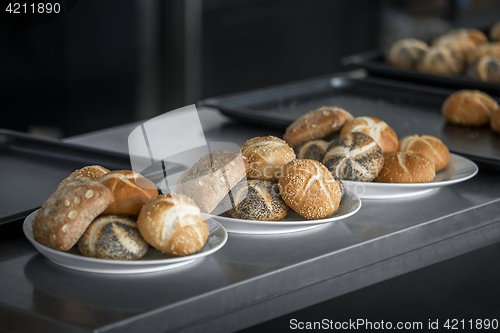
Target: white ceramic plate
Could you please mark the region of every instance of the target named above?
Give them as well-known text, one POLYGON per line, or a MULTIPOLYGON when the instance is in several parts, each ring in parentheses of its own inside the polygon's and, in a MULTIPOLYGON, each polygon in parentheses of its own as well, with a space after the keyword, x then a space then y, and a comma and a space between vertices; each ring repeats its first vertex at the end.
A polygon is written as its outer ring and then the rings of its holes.
POLYGON ((237 219, 221 215, 217 216, 209 215, 207 216, 215 219, 223 225, 228 232, 233 233, 256 234, 277 234, 295 232, 311 229, 329 223, 344 219, 356 213, 361 207, 361 201, 359 197, 347 191, 339 206, 339 209, 329 218, 318 220, 308 220, 302 217, 292 210, 290 210, 285 218, 279 221, 264 221, 237 219))
POLYGON ((443 170, 437 173, 434 179, 428 183, 420 183, 416 184, 404 183, 399 184, 387 183, 343 181, 346 189, 357 194, 360 198, 367 199, 384 199, 401 198, 419 195, 427 193, 439 188, 468 180, 477 174, 478 168, 476 164, 468 159, 455 154, 451 154, 449 165, 443 170))
POLYGON ((209 237, 206 245, 198 253, 183 257, 174 257, 166 255, 151 247, 142 259, 129 261, 125 260, 110 260, 86 257, 81 254, 76 246, 66 252, 54 250, 39 243, 35 240, 32 231, 32 223, 36 210, 26 218, 23 225, 24 234, 40 253, 56 264, 72 269, 89 272, 116 274, 125 274, 153 272, 172 269, 191 263, 198 259, 209 255, 217 251, 224 246, 227 241, 228 236, 226 230, 219 223, 212 219, 207 219, 210 230, 209 237))

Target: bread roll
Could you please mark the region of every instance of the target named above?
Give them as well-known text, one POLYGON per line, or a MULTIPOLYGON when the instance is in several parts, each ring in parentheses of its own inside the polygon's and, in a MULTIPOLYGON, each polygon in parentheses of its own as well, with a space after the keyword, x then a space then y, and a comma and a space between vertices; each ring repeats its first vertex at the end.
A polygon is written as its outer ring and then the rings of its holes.
POLYGON ((115 170, 117 171, 112 171, 99 178, 99 181, 112 191, 115 201, 107 207, 103 214, 107 214, 125 216, 137 216, 145 203, 150 199, 158 195, 158 191, 156 185, 150 180, 140 174, 130 170, 115 170))
POLYGON ((439 46, 431 46, 416 66, 417 71, 428 74, 446 76, 455 76, 463 74, 465 67, 465 63, 462 57, 447 47, 439 46))
POLYGON ((283 200, 280 194, 277 182, 266 181, 262 180, 250 180, 247 182, 243 182, 236 185, 232 192, 234 207, 227 211, 229 215, 234 218, 241 219, 268 221, 276 221, 281 220, 286 217, 289 208, 283 200))
POLYGON ((345 124, 340 133, 343 136, 352 132, 361 132, 372 137, 382 150, 384 152, 392 152, 397 151, 398 143, 398 138, 396 132, 385 122, 375 117, 367 116, 363 117, 358 117, 351 121, 345 124))
POLYGON ((409 135, 404 137, 399 140, 399 144, 398 151, 408 152, 412 152, 420 154, 432 162, 434 165, 436 172, 440 171, 447 167, 450 160, 450 153, 448 147, 437 137, 429 135, 420 136, 415 134, 413 135, 409 135))
POLYGON ((58 187, 61 187, 63 184, 71 179, 78 178, 88 178, 93 180, 97 180, 98 179, 102 176, 110 172, 110 170, 99 165, 90 165, 84 167, 80 169, 78 169, 73 172, 66 178, 60 183, 58 187))
POLYGON ((152 199, 145 204, 137 219, 138 229, 145 240, 152 246, 163 253, 175 256, 184 256, 194 254, 200 251, 207 242, 209 230, 207 222, 201 214, 199 208, 192 199, 186 196, 178 194, 162 194, 152 199))
POLYGON ((500 108, 498 108, 491 113, 490 126, 493 131, 500 134, 500 108))
POLYGON ((468 69, 466 74, 468 77, 486 82, 500 83, 500 58, 495 57, 491 56, 483 56, 477 61, 472 63, 468 69))
POLYGON ((149 248, 149 244, 143 239, 137 227, 137 223, 132 219, 127 217, 112 215, 104 215, 95 219, 88 227, 83 235, 78 242, 79 252, 85 256, 103 259, 122 260, 134 260, 142 258, 147 252, 149 248))
POLYGON ((403 69, 415 69, 417 64, 429 48, 428 44, 420 40, 413 38, 403 38, 393 43, 387 55, 386 61, 391 65, 403 69))
POLYGON ((223 150, 219 150, 206 155, 184 172, 178 180, 176 188, 176 192, 190 197, 198 205, 202 212, 209 213, 213 211, 226 195, 240 180, 244 179, 249 168, 249 164, 246 157, 242 156, 240 152, 233 153, 223 150))
POLYGON ((433 163, 421 155, 413 152, 395 152, 384 154, 385 163, 376 180, 377 182, 392 183, 426 183, 431 181, 435 176, 435 171, 433 163))
POLYGON ((302 159, 292 161, 287 164, 284 169, 284 175, 278 181, 280 193, 286 204, 301 216, 309 220, 322 219, 329 217, 336 212, 341 202, 344 190, 342 182, 334 177, 321 162, 313 160, 302 159))
POLYGON ((333 175, 342 180, 346 180, 368 182, 374 180, 382 168, 384 163, 384 159, 382 150, 374 140, 369 136, 360 132, 352 132, 331 141, 324 158, 323 163, 333 175))
POLYGON ((455 92, 448 96, 442 105, 442 114, 445 119, 451 123, 454 124, 470 126, 481 126, 489 123, 490 119, 490 115, 492 111, 498 108, 498 104, 492 97, 485 93, 477 90, 470 90, 464 89, 455 92))
POLYGON ((490 56, 498 58, 500 58, 500 42, 497 42, 493 43, 489 43, 483 44, 475 48, 470 54, 470 61, 471 63, 479 60, 481 57, 486 56, 490 56))
POLYGON ((274 136, 265 136, 261 137, 254 137, 244 142, 240 150, 242 155, 247 158, 249 165, 249 169, 247 175, 247 179, 255 179, 262 180, 277 181, 282 172, 283 166, 290 161, 296 158, 294 150, 283 140, 274 136))
POLYGON ((329 145, 329 142, 322 140, 312 140, 301 145, 296 148, 296 153, 297 159, 311 159, 316 160, 322 162, 327 149, 329 145))
POLYGON ((477 29, 471 28, 456 28, 452 29, 446 33, 433 39, 432 45, 438 45, 445 42, 450 41, 459 41, 468 40, 472 42, 476 45, 480 45, 488 42, 487 36, 481 31, 477 29))
POLYGON ((500 42, 500 21, 499 21, 492 25, 492 27, 490 28, 489 35, 490 39, 493 41, 500 42))
POLYGON ((319 139, 323 139, 333 135, 339 131, 345 123, 353 119, 353 116, 345 110, 334 106, 323 106, 323 107, 310 111, 297 119, 286 129, 283 139, 294 149, 298 146, 309 141, 319 139))
POLYGON ((72 248, 76 244, 91 222, 108 207, 109 204, 113 202, 113 196, 110 190, 99 182, 86 178, 76 178, 69 180, 62 185, 44 202, 34 218, 32 227, 35 240, 41 244, 60 251, 66 251, 72 248))

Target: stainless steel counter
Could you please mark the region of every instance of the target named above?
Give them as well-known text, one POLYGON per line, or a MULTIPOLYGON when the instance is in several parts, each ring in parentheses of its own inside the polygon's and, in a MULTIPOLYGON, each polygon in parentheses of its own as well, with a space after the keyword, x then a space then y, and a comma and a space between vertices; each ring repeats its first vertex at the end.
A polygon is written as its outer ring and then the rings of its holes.
MULTIPOLYGON (((171 271, 123 276, 102 275, 72 271, 53 264, 37 253, 19 233, 9 238, 3 236, 1 243, 4 254, 0 256, 0 331, 75 332, 232 332, 320 302, 500 241, 500 173, 481 170, 472 180, 439 189, 425 195, 406 199, 383 200, 364 200, 360 212, 344 220, 302 232, 277 235, 256 235, 230 234, 227 244, 219 251, 205 258, 171 271)), ((255 135, 283 135, 280 131, 262 127, 254 127, 231 121, 214 110, 204 109, 199 113, 207 141, 227 141, 240 144, 255 135)), ((65 140, 73 143, 127 153, 127 135, 139 124, 130 124, 65 140)))

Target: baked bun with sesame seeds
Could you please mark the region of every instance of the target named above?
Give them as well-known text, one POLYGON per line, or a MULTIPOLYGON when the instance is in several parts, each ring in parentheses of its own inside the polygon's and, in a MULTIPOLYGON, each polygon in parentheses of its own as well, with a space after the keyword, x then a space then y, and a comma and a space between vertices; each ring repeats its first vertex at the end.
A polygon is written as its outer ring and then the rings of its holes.
POLYGON ((240 181, 245 177, 249 167, 247 159, 238 152, 233 153, 223 150, 217 150, 203 157, 181 175, 176 184, 176 193, 185 195, 193 199, 203 213, 211 213, 224 198, 229 191, 240 181))
POLYGON ((372 137, 360 132, 352 132, 331 141, 323 160, 323 163, 333 175, 342 180, 369 182, 374 180, 382 168, 384 163, 384 158, 382 150, 372 137))
POLYGON ((345 124, 340 133, 341 137, 349 133, 354 132, 361 132, 373 138, 380 147, 384 153, 397 151, 398 143, 398 138, 396 132, 385 122, 376 117, 368 116, 361 117, 358 117, 351 121, 345 124))
POLYGON ((33 233, 35 240, 41 244, 60 251, 69 251, 78 241, 92 221, 106 209, 110 203, 114 200, 113 195, 109 189, 96 180, 76 178, 67 181, 52 194, 42 205, 36 214, 33 223, 33 233))
POLYGON ((274 136, 263 136, 261 137, 254 137, 244 142, 240 149, 242 155, 246 157, 249 163, 249 169, 246 178, 251 179, 277 181, 282 172, 282 169, 285 164, 296 158, 294 150, 283 140, 274 136))
POLYGON ((154 183, 140 174, 130 170, 114 170, 100 177, 98 181, 111 190, 114 197, 114 202, 107 207, 103 214, 107 214, 125 216, 137 216, 146 202, 158 195, 158 189, 154 183))
POLYGON ((281 196, 286 204, 297 213, 308 220, 312 220, 328 218, 337 211, 343 196, 344 190, 342 182, 334 177, 324 165, 318 161, 306 159, 296 159, 285 165, 283 176, 279 179, 278 183, 281 196))
POLYGON ((276 221, 281 220, 286 217, 289 208, 282 198, 280 194, 277 182, 261 180, 249 180, 246 182, 242 182, 236 185, 232 191, 232 196, 234 204, 233 208, 229 209, 227 212, 230 217, 240 219, 267 221, 276 221))
POLYGON ((58 187, 62 186, 64 183, 71 179, 78 178, 89 178, 95 180, 96 180, 102 176, 110 172, 110 170, 106 168, 99 165, 90 165, 84 167, 80 169, 78 169, 73 172, 58 185, 58 187))
POLYGON ((324 156, 329 145, 329 142, 322 140, 312 140, 301 145, 296 148, 296 159, 311 159, 316 160, 322 162, 324 156))
POLYGON ((443 170, 449 164, 450 158, 450 153, 448 147, 437 137, 430 135, 424 135, 420 136, 415 134, 413 135, 409 135, 404 137, 399 140, 399 144, 398 151, 407 151, 420 154, 430 160, 434 165, 436 172, 443 170))
POLYGON ((103 215, 95 219, 88 227, 83 235, 78 242, 78 248, 81 254, 85 256, 103 259, 122 260, 136 260, 142 258, 147 252, 150 246, 142 237, 137 227, 137 223, 132 219, 127 217, 112 215, 103 215))
POLYGON ((170 193, 172 194, 161 194, 146 203, 138 217, 137 222, 138 228, 142 236, 151 246, 164 253, 174 256, 184 256, 196 253, 207 243, 209 230, 207 222, 201 213, 200 209, 192 199, 184 195, 170 193))
POLYGON ((282 138, 294 149, 298 146, 304 143, 312 140, 328 138, 339 132, 343 125, 354 118, 348 111, 335 106, 325 106, 312 110, 301 116, 288 126, 282 138))
POLYGON ((392 153, 388 153, 384 154, 385 162, 383 167, 375 181, 387 183, 426 183, 431 181, 435 176, 435 171, 434 164, 422 155, 411 152, 396 152, 392 153))

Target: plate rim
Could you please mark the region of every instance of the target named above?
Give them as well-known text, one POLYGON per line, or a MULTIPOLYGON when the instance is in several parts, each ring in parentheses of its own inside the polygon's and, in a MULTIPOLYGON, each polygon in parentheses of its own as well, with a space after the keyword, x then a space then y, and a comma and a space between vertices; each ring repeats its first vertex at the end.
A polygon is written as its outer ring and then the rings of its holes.
MULTIPOLYGON (((83 271, 94 272, 102 271, 101 268, 93 270, 86 269, 84 268, 80 269, 61 264, 53 260, 51 256, 61 257, 67 259, 76 259, 75 262, 84 262, 88 264, 94 263, 100 267, 104 266, 107 264, 111 266, 108 268, 104 268, 108 274, 116 267, 117 273, 132 273, 138 271, 142 271, 146 272, 156 268, 157 271, 162 269, 157 267, 167 267, 171 265, 187 262, 191 262, 209 255, 221 249, 227 243, 228 237, 228 233, 222 224, 214 219, 210 219, 211 223, 215 223, 216 227, 212 229, 208 236, 207 241, 215 235, 219 235, 221 242, 213 248, 203 252, 199 252, 192 255, 162 259, 142 260, 118 260, 94 258, 63 251, 59 251, 46 246, 36 241, 29 228, 32 227, 32 223, 35 215, 39 209, 37 209, 27 216, 23 222, 23 233, 30 243, 36 248, 38 252, 51 261, 61 266, 83 271), (50 256, 46 255, 44 252, 48 252, 50 256), (43 248, 43 252, 37 247, 43 248), (122 272, 117 270, 125 270, 122 272)), ((184 266, 180 264, 178 267, 184 266)))

